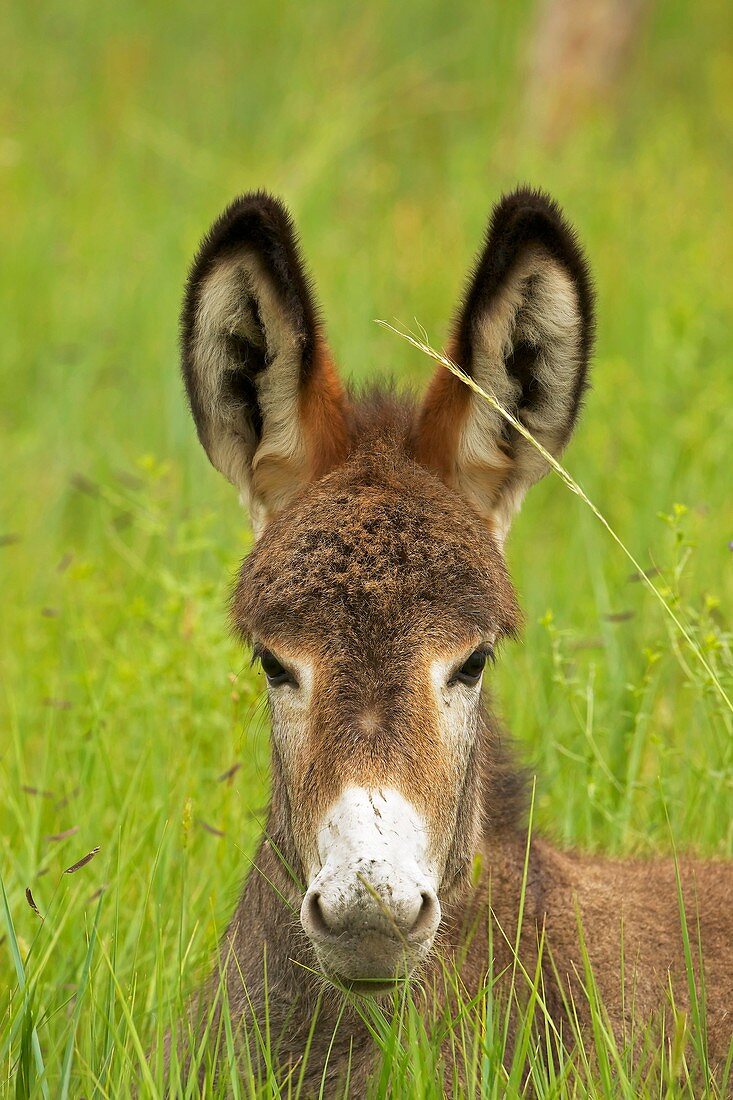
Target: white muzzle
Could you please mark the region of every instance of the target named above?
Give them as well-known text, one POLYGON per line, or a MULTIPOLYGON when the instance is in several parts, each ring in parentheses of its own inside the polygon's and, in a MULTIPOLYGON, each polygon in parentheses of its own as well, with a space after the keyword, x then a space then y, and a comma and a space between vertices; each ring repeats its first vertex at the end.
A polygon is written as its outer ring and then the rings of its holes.
POLYGON ((309 886, 301 908, 301 923, 315 950, 324 973, 362 992, 381 992, 385 985, 407 975, 429 952, 442 916, 437 895, 439 876, 430 860, 427 827, 420 813, 394 789, 349 787, 326 814, 318 832, 319 867, 312 868, 309 886))

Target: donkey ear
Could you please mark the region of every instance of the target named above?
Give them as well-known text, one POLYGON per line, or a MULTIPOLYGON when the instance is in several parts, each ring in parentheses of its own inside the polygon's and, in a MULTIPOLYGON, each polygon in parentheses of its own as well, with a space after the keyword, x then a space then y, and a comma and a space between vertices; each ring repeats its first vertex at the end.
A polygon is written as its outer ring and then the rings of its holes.
POLYGON ((182 370, 198 436, 212 463, 236 486, 250 510, 256 533, 307 482, 325 473, 344 456, 347 444, 345 398, 320 331, 317 313, 289 214, 279 201, 261 192, 239 197, 217 220, 201 244, 189 276, 182 314, 182 370))
MULTIPOLYGON (((571 436, 584 392, 594 329, 594 297, 587 264, 574 232, 553 200, 538 191, 521 189, 503 199, 493 211, 484 246, 469 281, 467 292, 457 316, 448 355, 480 386, 518 419, 553 456, 560 454, 571 436)), ((441 366, 434 377, 415 426, 415 456, 465 496, 490 522, 502 542, 528 488, 548 471, 547 461, 484 399, 441 366)))

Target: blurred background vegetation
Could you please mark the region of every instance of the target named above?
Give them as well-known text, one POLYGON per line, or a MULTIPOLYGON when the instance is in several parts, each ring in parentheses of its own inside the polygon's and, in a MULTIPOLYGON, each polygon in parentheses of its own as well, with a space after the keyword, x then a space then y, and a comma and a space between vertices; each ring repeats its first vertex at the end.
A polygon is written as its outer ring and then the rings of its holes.
MULTIPOLYGON (((420 388, 433 365, 373 320, 419 322, 440 346, 493 201, 518 181, 543 186, 560 201, 585 242, 597 280, 599 323, 593 390, 565 463, 678 609, 729 686, 732 547, 733 332, 733 62, 729 5, 723 0, 647 2, 597 56, 537 3, 418 2, 234 4, 63 1, 4 5, 0 17, 4 59, 0 87, 0 426, 4 464, 0 488, 0 661, 0 862, 21 943, 30 946, 40 925, 22 895, 28 885, 48 920, 35 953, 45 1048, 65 1042, 64 983, 75 983, 85 953, 84 916, 101 886, 108 889, 101 927, 115 930, 117 975, 143 1031, 153 995, 132 993, 153 975, 156 954, 188 985, 211 949, 251 855, 267 797, 268 752, 261 679, 228 636, 225 596, 251 535, 231 490, 209 466, 195 439, 177 371, 177 317, 186 268, 203 231, 234 194, 259 186, 282 195, 296 216, 341 370, 357 382, 382 371, 420 388), (102 853, 76 876, 60 879, 62 869, 97 844, 102 853)), ((678 844, 720 854, 733 852, 733 742, 729 713, 608 536, 558 479, 552 476, 531 494, 509 542, 510 561, 527 615, 526 643, 505 652, 497 676, 497 704, 538 774, 537 819, 562 841, 628 852, 670 847, 670 828, 678 844)), ((77 1039, 92 1062, 98 1042, 90 1006, 77 1039)), ((0 943, 0 975, 11 966, 0 943)))

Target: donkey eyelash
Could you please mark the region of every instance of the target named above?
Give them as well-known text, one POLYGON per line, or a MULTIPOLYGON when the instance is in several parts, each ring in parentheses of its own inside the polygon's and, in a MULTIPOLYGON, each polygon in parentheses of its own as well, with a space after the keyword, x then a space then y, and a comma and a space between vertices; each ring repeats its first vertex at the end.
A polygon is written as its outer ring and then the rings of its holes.
POLYGON ((497 658, 496 653, 496 640, 492 638, 492 640, 481 643, 474 648, 473 653, 478 653, 485 657, 487 661, 495 666, 497 658))
POLYGON ((454 685, 460 683, 466 684, 470 687, 477 686, 481 679, 487 662, 495 664, 495 657, 492 643, 486 642, 475 647, 468 655, 464 656, 461 662, 455 666, 448 680, 448 685, 454 685))
POLYGON ((296 688, 300 686, 298 676, 288 664, 284 664, 277 655, 266 646, 259 644, 254 644, 251 666, 258 662, 266 678, 269 687, 278 687, 289 685, 296 688))

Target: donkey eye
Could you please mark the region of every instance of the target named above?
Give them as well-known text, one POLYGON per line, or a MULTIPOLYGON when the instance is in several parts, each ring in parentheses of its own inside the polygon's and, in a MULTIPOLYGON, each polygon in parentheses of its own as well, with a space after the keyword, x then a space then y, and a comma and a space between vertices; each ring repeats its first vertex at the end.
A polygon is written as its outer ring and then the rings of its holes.
POLYGON ((474 686, 479 682, 486 663, 488 655, 486 649, 478 649, 473 652, 456 672, 452 678, 451 683, 460 682, 470 686, 474 686))
POLYGON ((298 685, 292 674, 288 669, 284 667, 274 654, 268 650, 264 649, 259 654, 260 662, 268 682, 269 686, 280 686, 286 684, 298 685))

